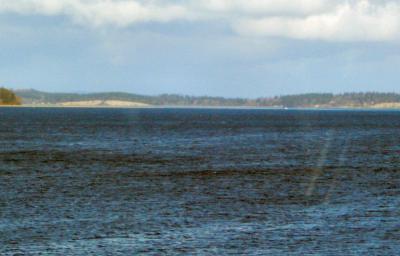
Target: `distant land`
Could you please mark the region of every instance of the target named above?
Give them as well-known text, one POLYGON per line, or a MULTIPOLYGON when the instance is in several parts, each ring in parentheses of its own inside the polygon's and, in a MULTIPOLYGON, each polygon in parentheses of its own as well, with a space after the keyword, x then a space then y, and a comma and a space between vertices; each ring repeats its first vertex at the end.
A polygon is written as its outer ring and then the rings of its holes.
POLYGON ((22 99, 23 105, 38 106, 82 107, 137 107, 160 106, 225 107, 261 107, 284 108, 400 108, 400 94, 394 93, 380 93, 376 92, 335 94, 327 93, 315 93, 258 98, 257 99, 235 98, 212 97, 204 96, 188 96, 172 94, 164 94, 156 96, 149 96, 129 93, 119 92, 89 93, 52 93, 29 89, 24 90, 15 90, 16 95, 22 99))
POLYGON ((21 105, 21 100, 15 93, 10 90, 4 88, 0 88, 0 105, 21 105))

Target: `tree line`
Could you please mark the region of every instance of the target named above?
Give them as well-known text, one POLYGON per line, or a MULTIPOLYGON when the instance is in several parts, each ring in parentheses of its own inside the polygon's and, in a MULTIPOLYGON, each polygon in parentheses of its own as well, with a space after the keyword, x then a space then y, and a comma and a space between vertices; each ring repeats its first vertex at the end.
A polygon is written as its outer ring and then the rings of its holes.
POLYGON ((21 99, 13 92, 12 91, 2 87, 0 89, 0 105, 20 105, 21 103, 21 99))
POLYGON ((24 103, 31 104, 54 104, 73 101, 109 100, 132 101, 151 105, 166 106, 240 106, 263 107, 367 107, 384 103, 400 103, 400 94, 394 93, 380 93, 376 92, 332 94, 333 93, 313 93, 293 95, 287 95, 272 97, 262 97, 253 99, 243 98, 230 98, 203 96, 191 96, 171 94, 165 94, 154 96, 149 96, 129 93, 117 92, 77 94, 79 93, 50 93, 33 90, 17 90, 16 93, 23 99, 24 103))

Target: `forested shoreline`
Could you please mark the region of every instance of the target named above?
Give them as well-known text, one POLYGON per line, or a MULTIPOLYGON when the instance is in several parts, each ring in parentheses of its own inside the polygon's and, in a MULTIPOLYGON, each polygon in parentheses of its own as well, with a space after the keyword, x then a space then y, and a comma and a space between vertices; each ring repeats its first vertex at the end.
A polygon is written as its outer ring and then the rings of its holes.
POLYGON ((102 100, 102 101, 111 100, 115 100, 141 103, 156 106, 205 106, 262 107, 272 107, 329 108, 351 107, 358 108, 378 107, 389 108, 391 107, 396 108, 400 107, 400 94, 394 93, 382 93, 376 92, 335 94, 329 93, 313 93, 293 95, 287 95, 271 97, 262 97, 254 99, 240 98, 231 98, 200 96, 191 96, 171 94, 166 94, 154 96, 150 96, 120 92, 90 93, 49 93, 29 89, 31 90, 16 90, 15 92, 18 96, 15 98, 8 93, 7 100, 2 102, 11 102, 18 103, 20 97, 23 103, 32 105, 39 104, 59 104, 65 102, 102 100))
POLYGON ((0 105, 21 105, 21 99, 12 91, 1 87, 0 90, 0 105))

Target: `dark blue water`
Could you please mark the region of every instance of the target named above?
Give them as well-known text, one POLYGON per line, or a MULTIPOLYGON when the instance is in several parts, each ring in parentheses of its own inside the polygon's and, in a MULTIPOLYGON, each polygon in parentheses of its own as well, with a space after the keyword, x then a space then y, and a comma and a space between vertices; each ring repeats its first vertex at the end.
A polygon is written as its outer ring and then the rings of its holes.
POLYGON ((209 255, 232 254, 252 255, 279 254, 303 255, 307 254, 338 255, 395 255, 400 253, 400 136, 400 111, 342 111, 187 109, 56 109, 0 108, 0 255, 69 255, 202 254, 209 255))

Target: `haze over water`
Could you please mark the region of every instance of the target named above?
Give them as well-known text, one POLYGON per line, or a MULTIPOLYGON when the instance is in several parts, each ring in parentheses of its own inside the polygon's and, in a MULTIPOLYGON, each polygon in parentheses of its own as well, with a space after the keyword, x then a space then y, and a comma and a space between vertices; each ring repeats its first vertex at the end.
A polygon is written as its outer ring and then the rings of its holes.
POLYGON ((399 185, 400 138, 397 134, 400 126, 400 111, 340 111, 189 109, 56 109, 4 108, 0 111, 0 255, 22 254, 95 255, 118 254, 245 254, 249 255, 286 254, 300 255, 311 253, 330 255, 368 254, 393 255, 400 251, 399 240, 400 194, 399 185))

